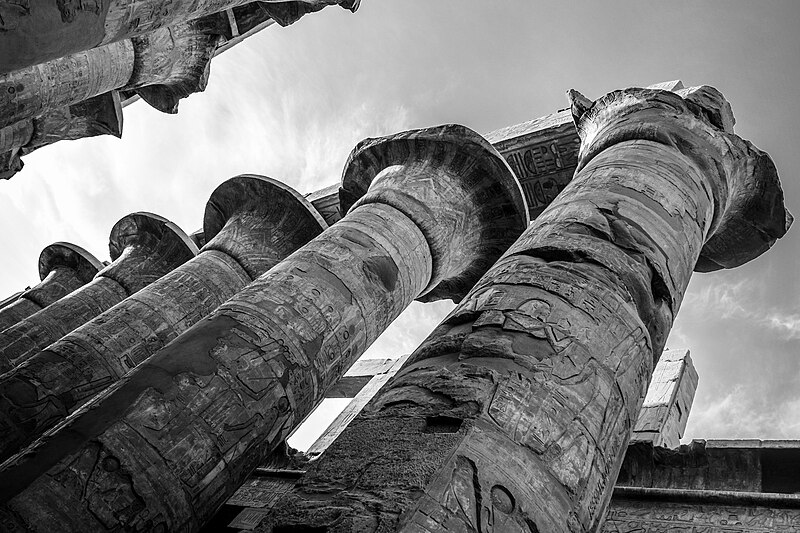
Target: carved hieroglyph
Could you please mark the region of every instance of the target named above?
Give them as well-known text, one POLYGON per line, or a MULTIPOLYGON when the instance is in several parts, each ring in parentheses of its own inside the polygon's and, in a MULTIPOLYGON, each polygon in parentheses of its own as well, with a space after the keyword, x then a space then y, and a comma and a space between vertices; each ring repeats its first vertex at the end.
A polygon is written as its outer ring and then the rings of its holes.
MULTIPOLYGON (((0 74, 30 66, 78 52, 148 33, 163 27, 195 19, 252 2, 251 0, 19 0, 0 4, 0 74)), ((352 11, 357 9, 360 0, 263 0, 259 3, 269 12, 274 11, 274 17, 279 24, 290 24, 305 14, 319 10, 328 5, 337 4, 352 11)))
POLYGON ((72 292, 55 303, 24 319, 0 333, 0 370, 6 371, 43 349, 63 336, 194 257, 197 253, 197 248, 184 232, 173 223, 159 216, 148 213, 133 213, 119 220, 112 229, 109 242, 109 249, 113 262, 98 273, 91 282, 72 292))
POLYGON ((30 442, 197 322, 260 275, 323 231, 328 226, 309 202, 290 187, 265 177, 246 175, 229 180, 215 190, 206 207, 204 231, 210 240, 200 254, 62 338, 0 377, 0 462, 30 442))
POLYGON ((501 156, 481 136, 461 126, 445 126, 363 141, 353 150, 344 173, 343 188, 356 203, 343 219, 261 277, 74 414, 58 428, 6 463, 0 475, 6 482, 0 489, 6 528, 22 525, 30 530, 93 531, 104 528, 179 530, 196 528, 224 502, 262 460, 315 407, 328 389, 415 297, 461 298, 488 265, 495 261, 527 226, 527 208, 517 181, 501 156))
POLYGON ((789 222, 775 168, 768 156, 733 134, 730 107, 716 89, 704 87, 674 92, 633 88, 613 92, 593 103, 572 92, 573 107, 582 144, 576 177, 410 358, 408 363, 311 467, 292 491, 283 495, 260 531, 286 531, 302 527, 333 532, 376 530, 418 532, 427 531, 578 532, 598 530, 654 365, 654 354, 660 354, 693 268, 734 267, 760 254, 785 233, 789 222))
POLYGON ((38 264, 38 270, 41 282, 35 286, 25 291, 13 302, 0 309, 0 331, 5 329, 38 311, 48 306, 75 290, 89 282, 103 266, 101 262, 85 249, 73 244, 62 242, 58 242, 44 248, 39 257, 38 264))

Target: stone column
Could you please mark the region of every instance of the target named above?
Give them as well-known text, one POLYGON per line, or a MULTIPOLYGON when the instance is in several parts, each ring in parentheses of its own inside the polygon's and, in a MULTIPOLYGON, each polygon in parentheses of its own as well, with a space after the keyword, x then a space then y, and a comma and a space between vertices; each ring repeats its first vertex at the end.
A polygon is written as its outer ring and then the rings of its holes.
POLYGON ((211 239, 200 254, 70 333, 0 377, 0 462, 26 445, 197 322, 260 275, 323 231, 327 225, 311 204, 290 187, 266 177, 247 175, 230 179, 215 190, 206 207, 203 232, 211 239))
POLYGON ((573 92, 573 108, 582 142, 576 177, 419 348, 399 372, 286 495, 279 500, 261 531, 371 531, 440 532, 444 531, 577 532, 598 531, 657 357, 660 353, 693 270, 738 266, 766 251, 786 230, 790 221, 771 158, 732 133, 733 118, 727 101, 711 87, 672 92, 641 89, 615 91, 593 103, 573 92))
MULTIPOLYGON (((129 0, 109 0, 111 1, 67 2, 42 1, 28 2, 5 10, 0 25, 3 37, 0 41, 0 74, 151 32, 163 27, 195 19, 249 3, 253 0, 144 0, 133 2, 129 0)), ((263 9, 275 12, 276 21, 285 25, 310 12, 317 11, 330 4, 338 4, 355 12, 360 0, 262 0, 263 9)))
POLYGON ((0 489, 3 518, 29 530, 93 531, 104 528, 151 528, 162 531, 197 530, 260 462, 322 398, 326 391, 415 297, 460 299, 483 272, 527 226, 527 207, 516 179, 501 156, 479 135, 461 126, 445 126, 361 142, 351 154, 343 176, 343 189, 366 191, 343 219, 275 267, 81 409, 56 430, 7 462, 0 475, 6 482, 0 489))
POLYGON ((85 249, 73 244, 62 242, 58 242, 45 247, 39 256, 38 267, 41 282, 35 286, 23 292, 16 301, 0 309, 0 331, 5 329, 60 299, 66 295, 89 282, 103 266, 101 262, 85 249))
POLYGON ((112 229, 109 244, 112 263, 97 274, 92 281, 53 304, 8 328, 0 334, 0 371, 5 372, 70 332, 187 261, 197 254, 197 248, 184 232, 173 223, 157 215, 141 212, 131 214, 118 221, 112 229))

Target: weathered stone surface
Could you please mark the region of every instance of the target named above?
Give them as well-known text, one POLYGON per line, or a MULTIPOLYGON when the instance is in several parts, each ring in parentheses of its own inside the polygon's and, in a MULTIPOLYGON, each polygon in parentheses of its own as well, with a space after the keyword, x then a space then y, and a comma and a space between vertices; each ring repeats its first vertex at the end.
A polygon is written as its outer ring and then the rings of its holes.
POLYGON ((34 118, 20 121, 4 128, 0 129, 0 179, 9 179, 24 166, 20 157, 42 147, 61 140, 71 140, 107 134, 120 137, 122 132, 122 111, 118 91, 112 91, 69 106, 51 109, 45 114, 34 118))
POLYGON ((230 179, 214 191, 206 207, 204 231, 211 239, 200 254, 70 333, 0 377, 0 462, 17 451, 182 333, 275 264, 321 233, 327 226, 312 206, 290 187, 265 177, 246 175, 230 179))
POLYGON ((197 254, 197 248, 184 232, 171 222, 159 216, 148 213, 134 213, 118 221, 112 229, 108 246, 113 262, 98 273, 92 281, 49 306, 6 329, 0 335, 0 369, 6 371, 27 359, 63 336, 184 263, 197 254))
POLYGON ((39 257, 38 264, 38 270, 41 282, 35 286, 22 292, 16 300, 0 309, 0 331, 7 328, 38 311, 48 306, 75 290, 89 282, 103 266, 101 262, 85 249, 73 244, 62 242, 58 242, 44 248, 39 257))
POLYGON ((502 238, 509 244, 527 227, 526 206, 517 182, 499 154, 477 134, 460 126, 444 126, 363 142, 352 153, 344 175, 347 183, 366 154, 382 154, 384 169, 365 165, 366 180, 353 176, 356 183, 372 182, 345 218, 265 274, 77 412, 54 431, 6 463, 0 476, 10 481, 0 489, 5 520, 31 530, 93 531, 105 528, 159 528, 177 530, 196 528, 214 512, 303 417, 322 399, 325 392, 409 303, 428 292, 457 298, 478 263, 470 254, 500 254, 502 238), (496 234, 484 232, 486 224, 507 229, 496 234), (497 213, 515 222, 513 227, 497 213), (117 496, 106 498, 109 489, 117 496))
POLYGON ((582 144, 576 177, 411 357, 408 364, 374 399, 290 491, 281 498, 261 530, 324 529, 329 532, 376 530, 431 531, 577 532, 598 530, 652 371, 695 265, 704 256, 717 265, 730 265, 758 255, 786 231, 787 219, 777 178, 767 156, 725 129, 726 102, 716 90, 705 88, 680 95, 660 90, 634 89, 614 92, 593 103, 574 93, 572 98, 582 144), (739 227, 767 228, 749 242, 730 234, 728 221, 739 227), (712 245, 716 235, 729 235, 727 251, 712 245), (701 104, 692 95, 701 92, 710 98, 701 104), (762 203, 759 209, 740 209, 752 203, 762 203))
POLYGON ((800 530, 800 499, 795 496, 768 498, 751 497, 747 494, 716 493, 691 495, 684 492, 674 495, 667 491, 655 492, 647 499, 638 499, 627 495, 624 499, 615 497, 609 510, 608 517, 602 529, 604 533, 775 533, 783 532, 792 533, 800 530))
POLYGON ((70 55, 11 72, 0 77, 0 127, 5 127, 26 119, 31 119, 57 109, 71 105, 126 85, 133 73, 134 57, 134 47, 129 39, 120 42, 70 55))
POLYGON ((124 90, 132 90, 154 108, 165 113, 177 113, 179 100, 191 94, 205 90, 210 70, 210 64, 224 31, 214 23, 221 18, 221 14, 160 29, 132 39, 136 51, 133 74, 125 85, 124 90))
MULTIPOLYGON (((93 48, 148 33, 163 27, 198 18, 251 2, 252 0, 96 0, 78 2, 52 0, 48 1, 24 2, 6 6, 0 17, 0 74, 20 69, 93 48)), ((306 13, 320 10, 328 5, 338 4, 354 12, 358 6, 358 0, 267 0, 260 2, 280 24, 289 24, 306 13)))
POLYGON ((759 448, 743 447, 730 447, 709 445, 704 441, 695 441, 688 445, 683 445, 673 450, 654 446, 650 443, 640 442, 629 445, 616 482, 620 486, 651 488, 667 488, 714 491, 723 490, 751 492, 760 492, 762 485, 762 473, 760 452, 759 448))
POLYGON ((648 442, 655 446, 670 448, 678 447, 687 423, 698 382, 698 376, 688 350, 664 350, 657 363, 631 437, 631 442, 648 442))

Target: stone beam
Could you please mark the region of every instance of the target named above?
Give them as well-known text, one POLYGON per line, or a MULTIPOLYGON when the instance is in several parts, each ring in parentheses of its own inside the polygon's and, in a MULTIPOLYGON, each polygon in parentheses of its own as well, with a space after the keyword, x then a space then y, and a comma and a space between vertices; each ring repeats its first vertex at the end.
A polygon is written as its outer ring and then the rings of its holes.
POLYGON ((655 446, 670 448, 677 448, 686 426, 698 383, 698 376, 688 350, 664 350, 656 365, 642 407, 633 430, 631 442, 648 442, 655 446))
MULTIPOLYGON (((133 3, 129 0, 66 2, 51 0, 6 4, 0 12, 0 51, 0 74, 9 72, 101 46, 146 34, 167 26, 199 18, 252 2, 252 0, 141 0, 133 3)), ((320 10, 328 5, 337 4, 352 11, 357 9, 359 0, 263 0, 258 2, 280 25, 290 24, 305 14, 320 10)))
POLYGON ((298 193, 284 184, 262 176, 245 175, 229 179, 214 191, 206 207, 204 224, 205 232, 211 239, 203 248, 200 254, 63 337, 0 377, 0 461, 15 453, 150 356, 208 314, 270 268, 322 232, 327 226, 311 205, 298 193))
POLYGON ((43 248, 38 261, 38 269, 41 282, 35 286, 20 293, 14 301, 0 308, 0 331, 4 330, 12 325, 61 299, 69 293, 90 282, 99 270, 103 268, 102 263, 86 250, 76 245, 63 242, 58 242, 43 248))
POLYGON ((322 434, 308 449, 307 455, 313 458, 319 456, 332 443, 386 382, 399 370, 410 354, 392 360, 391 365, 387 368, 375 373, 366 385, 354 396, 352 400, 345 408, 331 423, 322 434))
POLYGON ((0 333, 0 370, 7 371, 65 335, 197 255, 197 248, 180 228, 162 217, 148 213, 134 213, 123 218, 114 225, 111 232, 109 247, 112 263, 99 272, 92 281, 47 307, 31 315, 0 333))
POLYGON ((528 226, 527 209, 517 181, 499 154, 481 136, 462 126, 449 125, 362 141, 351 154, 343 175, 343 187, 355 203, 343 219, 269 271, 73 415, 56 430, 5 463, 0 476, 9 481, 0 488, 3 519, 29 530, 87 531, 102 527, 147 527, 168 530, 196 529, 208 519, 294 426, 321 401, 326 391, 413 299, 461 298, 478 278, 528 226), (120 497, 106 498, 109 489, 120 497), (70 471, 66 478, 54 473, 70 471))
POLYGON ((396 363, 399 358, 383 359, 362 359, 355 362, 339 380, 330 388, 326 391, 325 398, 353 398, 377 375, 392 372, 392 368, 396 363))
POLYGON ((378 528, 403 531, 469 531, 493 528, 499 531, 583 532, 598 531, 653 369, 694 268, 733 267, 761 254, 786 232, 789 222, 775 168, 768 156, 732 133, 732 113, 722 95, 709 86, 673 92, 637 88, 614 92, 592 103, 574 91, 570 94, 582 144, 575 178, 416 351, 406 364, 275 507, 260 531, 335 529, 339 532, 378 528))
MULTIPOLYGON (((540 118, 494 131, 485 136, 506 160, 518 178, 529 207, 529 216, 533 221, 570 181, 576 167, 580 142, 569 110, 564 110, 540 118)), ((323 216, 330 225, 342 218, 339 194, 340 185, 336 184, 311 193, 306 196, 323 216)))

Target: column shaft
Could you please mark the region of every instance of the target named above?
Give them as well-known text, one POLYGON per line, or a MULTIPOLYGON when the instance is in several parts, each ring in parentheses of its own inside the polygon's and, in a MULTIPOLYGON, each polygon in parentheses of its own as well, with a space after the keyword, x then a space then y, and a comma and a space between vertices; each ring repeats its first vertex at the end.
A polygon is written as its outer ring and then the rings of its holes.
POLYGON ((0 127, 6 127, 20 121, 41 115, 51 110, 70 105, 124 86, 132 76, 134 63, 134 47, 130 40, 126 40, 106 46, 95 48, 8 73, 0 78, 0 127))
MULTIPOLYGON (((101 7, 99 2, 59 3, 35 2, 24 8, 4 13, 4 23, 9 29, 3 36, 3 51, 17 52, 0 54, 0 73, 4 73, 147 33, 166 26, 195 19, 248 3, 252 0, 112 0, 101 7)), ((278 15, 287 10, 296 15, 292 22, 304 14, 321 9, 327 5, 340 4, 354 11, 359 1, 348 0, 267 0, 261 3, 269 10, 268 4, 277 2, 278 15)))

